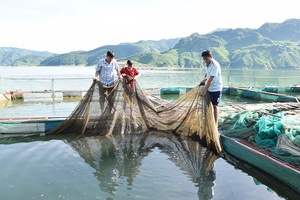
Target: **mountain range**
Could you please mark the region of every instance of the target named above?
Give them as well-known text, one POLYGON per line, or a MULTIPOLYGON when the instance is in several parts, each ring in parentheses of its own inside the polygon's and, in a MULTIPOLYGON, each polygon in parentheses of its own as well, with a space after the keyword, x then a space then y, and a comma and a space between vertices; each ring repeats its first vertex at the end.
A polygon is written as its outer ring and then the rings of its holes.
POLYGON ((222 67, 235 68, 252 68, 275 69, 300 69, 300 19, 290 19, 280 23, 266 23, 257 29, 240 28, 234 29, 219 29, 204 35, 194 33, 188 37, 161 40, 157 41, 149 40, 144 40, 134 43, 122 43, 118 45, 107 45, 88 51, 75 51, 64 54, 55 54, 48 52, 41 52, 15 48, 5 47, 0 48, 0 66, 20 66, 24 65, 57 66, 65 65, 80 66, 88 66, 95 65, 99 59, 105 56, 106 51, 111 50, 115 52, 116 57, 118 61, 130 59, 134 61, 136 66, 147 66, 185 68, 197 68, 203 64, 201 56, 202 51, 208 49, 212 50, 214 58, 220 63, 222 67))

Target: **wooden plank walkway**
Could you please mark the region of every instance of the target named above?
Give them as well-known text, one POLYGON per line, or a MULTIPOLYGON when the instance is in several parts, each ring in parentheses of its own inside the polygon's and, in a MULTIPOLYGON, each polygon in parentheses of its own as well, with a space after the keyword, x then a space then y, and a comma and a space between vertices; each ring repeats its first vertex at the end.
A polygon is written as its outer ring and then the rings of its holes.
POLYGON ((283 112, 285 115, 289 115, 298 116, 300 120, 300 103, 294 103, 290 102, 292 103, 270 103, 250 104, 233 104, 220 106, 220 111, 223 112, 238 112, 246 110, 250 111, 269 110, 273 110, 278 109, 278 110, 283 112))
POLYGON ((249 111, 256 112, 265 111, 264 113, 265 115, 274 116, 275 112, 272 111, 277 110, 283 113, 285 117, 286 117, 291 120, 300 122, 300 107, 299 103, 268 103, 266 104, 247 104, 241 105, 243 104, 230 105, 220 106, 219 113, 219 117, 225 119, 231 114, 236 113, 243 111, 249 111))

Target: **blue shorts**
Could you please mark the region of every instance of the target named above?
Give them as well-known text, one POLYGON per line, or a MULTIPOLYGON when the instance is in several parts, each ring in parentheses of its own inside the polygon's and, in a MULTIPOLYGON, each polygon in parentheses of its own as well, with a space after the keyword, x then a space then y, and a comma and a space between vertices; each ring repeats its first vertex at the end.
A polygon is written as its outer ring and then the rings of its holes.
POLYGON ((208 91, 210 95, 211 101, 213 105, 218 106, 219 105, 222 94, 222 92, 220 91, 214 92, 210 92, 208 91))

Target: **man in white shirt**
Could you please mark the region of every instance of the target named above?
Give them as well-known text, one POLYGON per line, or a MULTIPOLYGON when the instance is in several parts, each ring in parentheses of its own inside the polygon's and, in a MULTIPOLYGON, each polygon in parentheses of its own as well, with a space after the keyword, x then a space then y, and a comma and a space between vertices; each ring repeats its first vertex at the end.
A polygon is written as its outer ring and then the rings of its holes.
POLYGON ((112 51, 108 51, 106 57, 107 58, 100 59, 97 64, 95 75, 95 77, 99 77, 99 81, 104 85, 106 86, 110 86, 113 85, 116 80, 121 78, 121 76, 118 63, 117 62, 114 58, 114 54, 112 51))
POLYGON ((216 126, 218 126, 218 105, 219 105, 222 93, 222 89, 223 85, 222 86, 221 68, 219 64, 216 60, 213 59, 212 52, 209 50, 207 50, 202 52, 202 57, 206 65, 205 69, 206 73, 204 78, 201 82, 200 84, 204 84, 205 82, 205 86, 200 94, 201 96, 205 96, 207 91, 208 91, 211 98, 211 101, 213 105, 214 111, 214 117, 216 126))
POLYGON ((108 51, 106 55, 106 58, 100 59, 97 64, 95 75, 95 79, 99 79, 100 83, 104 86, 100 88, 100 92, 102 93, 100 96, 100 101, 101 109, 105 108, 104 107, 105 96, 107 96, 113 94, 113 92, 114 86, 118 78, 121 79, 122 77, 120 73, 119 66, 117 62, 114 58, 114 54, 112 51, 108 51))

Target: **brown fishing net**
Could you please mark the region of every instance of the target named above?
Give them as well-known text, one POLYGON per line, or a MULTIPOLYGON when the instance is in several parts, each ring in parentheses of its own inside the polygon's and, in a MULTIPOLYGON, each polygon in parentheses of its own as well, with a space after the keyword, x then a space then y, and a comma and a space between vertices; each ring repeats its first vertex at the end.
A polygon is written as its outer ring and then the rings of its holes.
POLYGON ((156 130, 172 132, 182 135, 194 137, 198 137, 202 140, 206 142, 209 148, 214 149, 219 153, 221 150, 219 139, 219 134, 214 122, 213 109, 208 96, 204 97, 200 97, 200 86, 197 86, 177 99, 171 102, 166 102, 150 95, 146 95, 136 81, 134 85, 129 85, 122 81, 117 81, 113 86, 109 87, 103 86, 100 82, 95 80, 86 94, 68 118, 59 126, 46 134, 70 133, 100 135, 141 133, 150 130, 156 130))

